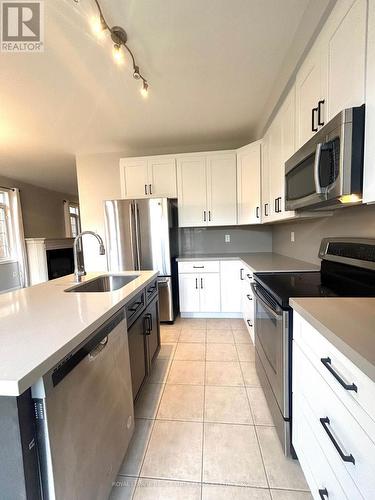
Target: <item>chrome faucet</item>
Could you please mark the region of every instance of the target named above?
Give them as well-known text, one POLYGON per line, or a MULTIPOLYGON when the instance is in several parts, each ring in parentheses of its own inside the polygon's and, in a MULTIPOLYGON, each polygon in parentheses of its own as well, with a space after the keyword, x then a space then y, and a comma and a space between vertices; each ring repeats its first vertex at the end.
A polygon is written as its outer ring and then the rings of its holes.
POLYGON ((77 235, 74 241, 73 247, 74 259, 74 270, 75 282, 77 283, 81 282, 81 278, 87 274, 84 268, 84 264, 83 263, 79 269, 78 260, 78 243, 84 235, 89 234, 93 235, 98 240, 99 244, 99 255, 105 255, 105 249, 103 241, 99 234, 92 231, 83 231, 77 235))

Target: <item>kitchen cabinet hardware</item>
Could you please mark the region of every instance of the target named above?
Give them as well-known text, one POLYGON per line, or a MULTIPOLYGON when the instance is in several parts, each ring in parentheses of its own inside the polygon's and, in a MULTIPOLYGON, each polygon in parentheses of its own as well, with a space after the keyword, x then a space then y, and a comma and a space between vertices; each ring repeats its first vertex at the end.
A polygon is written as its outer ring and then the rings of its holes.
POLYGON ((318 131, 318 127, 315 126, 315 116, 318 111, 318 107, 314 108, 312 108, 312 113, 311 118, 312 122, 311 124, 312 132, 316 132, 318 131))
POLYGON ((249 294, 246 295, 249 301, 252 301, 253 299, 253 297, 249 294))
POLYGON ((269 205, 270 204, 266 203, 264 205, 264 212, 265 216, 268 216, 269 215, 268 211, 268 207, 269 205))
POLYGON ((327 417, 323 417, 325 418, 320 418, 320 422, 329 438, 332 443, 343 461, 355 464, 355 460, 352 454, 346 455, 342 450, 340 446, 335 437, 331 431, 329 427, 330 425, 330 419, 327 417))
POLYGON ((153 194, 152 191, 152 184, 149 184, 149 194, 152 195, 153 194))
POLYGON ((196 285, 196 287, 194 288, 198 289, 198 278, 195 279, 196 285))
POLYGON ((200 278, 201 289, 203 289, 203 278, 200 278))
POLYGON ((321 358, 321 362, 325 367, 334 377, 340 384, 342 387, 349 391, 359 392, 357 387, 354 383, 350 384, 347 384, 343 378, 336 372, 332 365, 332 360, 328 357, 324 358, 321 358))
POLYGON ((204 265, 199 266, 193 265, 193 268, 196 269, 204 269, 204 265))
POLYGON ((203 213, 203 221, 206 222, 206 210, 204 210, 203 213))
POLYGON ((319 100, 318 105, 318 126, 323 126, 324 124, 324 120, 322 118, 322 106, 323 106, 325 102, 324 98, 323 100, 319 100))
POLYGON ((144 187, 144 191, 145 195, 148 195, 147 186, 147 184, 145 184, 144 187))
POLYGON ((244 276, 243 275, 244 269, 242 268, 240 268, 240 280, 244 280, 244 276))
POLYGON ((135 303, 134 302, 133 307, 129 308, 128 310, 132 312, 133 313, 134 313, 138 310, 144 305, 142 301, 140 301, 135 303))
POLYGON ((253 326, 252 322, 248 319, 246 321, 249 326, 249 327, 253 327, 253 326))
POLYGON ((260 218, 259 214, 259 210, 260 208, 258 205, 256 208, 256 218, 260 219, 258 218, 260 218))
POLYGON ((208 220, 211 221, 211 212, 209 209, 208 214, 208 220))
POLYGON ((318 491, 319 495, 322 500, 326 500, 326 498, 329 498, 328 492, 326 488, 322 488, 324 489, 319 489, 318 491))
POLYGON ((246 274, 247 278, 250 279, 252 278, 252 275, 250 274, 246 274))

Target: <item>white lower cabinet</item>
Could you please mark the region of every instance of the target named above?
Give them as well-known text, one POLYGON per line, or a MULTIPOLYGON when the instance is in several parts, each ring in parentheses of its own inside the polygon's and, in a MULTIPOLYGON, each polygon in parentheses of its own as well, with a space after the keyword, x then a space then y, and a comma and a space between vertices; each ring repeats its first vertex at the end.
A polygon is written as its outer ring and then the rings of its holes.
POLYGON ((199 275, 200 297, 200 312, 206 313, 215 312, 221 312, 220 295, 220 274, 216 273, 207 273, 205 274, 199 275))
MULTIPOLYGON (((180 271, 179 276, 180 313, 217 313, 221 311, 220 290, 220 273, 200 272, 192 272, 190 271, 185 273, 180 271)), ((186 265, 188 263, 184 262, 180 264, 186 265)))
POLYGON ((220 275, 221 281, 220 285, 221 289, 221 312, 230 313, 241 313, 241 299, 242 301, 241 287, 240 270, 241 266, 239 261, 220 261, 220 275))
POLYGON ((375 384, 336 349, 316 330, 299 315, 294 312, 293 343, 293 429, 292 442, 300 461, 313 495, 314 499, 348 499, 353 500, 375 498, 375 423, 371 409, 375 392, 375 384))
POLYGON ((198 284, 198 275, 192 274, 179 274, 179 285, 180 307, 180 312, 198 312, 200 309, 200 290, 198 284))

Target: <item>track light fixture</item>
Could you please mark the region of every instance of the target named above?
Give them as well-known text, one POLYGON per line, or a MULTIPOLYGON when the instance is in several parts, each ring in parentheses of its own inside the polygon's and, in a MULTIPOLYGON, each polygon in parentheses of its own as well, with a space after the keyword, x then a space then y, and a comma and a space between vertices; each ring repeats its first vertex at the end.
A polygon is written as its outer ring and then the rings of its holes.
MULTIPOLYGON (((140 92, 143 97, 147 97, 148 95, 149 84, 142 74, 133 54, 127 44, 127 32, 120 26, 116 26, 110 27, 105 19, 99 0, 94 0, 98 10, 99 16, 92 19, 91 22, 91 27, 94 34, 100 39, 104 38, 105 32, 109 31, 111 38, 114 43, 112 53, 115 62, 120 65, 125 62, 125 56, 124 51, 127 51, 131 59, 133 70, 133 78, 136 80, 141 80, 141 85, 140 92)), ((77 4, 81 0, 72 0, 77 4)))

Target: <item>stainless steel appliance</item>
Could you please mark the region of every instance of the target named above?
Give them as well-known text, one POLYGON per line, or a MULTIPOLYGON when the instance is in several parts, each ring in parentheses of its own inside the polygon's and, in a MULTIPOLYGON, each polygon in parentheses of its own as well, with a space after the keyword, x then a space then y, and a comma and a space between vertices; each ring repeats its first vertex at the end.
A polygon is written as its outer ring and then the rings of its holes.
POLYGON ((176 200, 164 198, 155 198, 151 199, 119 200, 105 201, 106 228, 106 246, 109 271, 114 272, 130 270, 152 270, 159 271, 160 318, 161 322, 173 322, 178 309, 177 278, 177 265, 175 259, 178 253, 177 220, 177 205, 176 200))
POLYGON ((375 296, 375 240, 340 238, 330 238, 322 240, 318 256, 322 259, 320 271, 264 273, 255 273, 253 287, 255 306, 255 335, 256 369, 263 388, 280 439, 286 455, 294 455, 291 444, 292 414, 291 382, 292 378, 292 334, 293 312, 289 304, 290 297, 327 297, 334 296, 371 297, 375 296))
POLYGON ((348 204, 358 203, 362 200, 365 105, 360 107, 350 108, 339 113, 323 127, 285 163, 285 190, 286 210, 311 209, 328 209, 342 206, 348 204))
POLYGON ((106 322, 80 346, 68 355, 44 376, 32 389, 32 396, 34 400, 37 435, 38 451, 41 469, 43 499, 65 500, 69 498, 84 500, 101 500, 108 497, 134 430, 134 421, 132 388, 125 316, 125 310, 122 309, 106 322))

